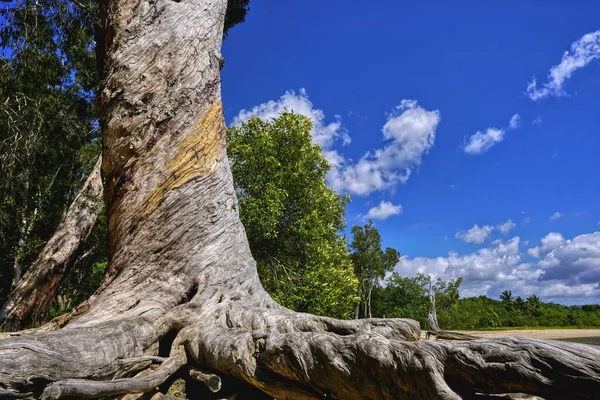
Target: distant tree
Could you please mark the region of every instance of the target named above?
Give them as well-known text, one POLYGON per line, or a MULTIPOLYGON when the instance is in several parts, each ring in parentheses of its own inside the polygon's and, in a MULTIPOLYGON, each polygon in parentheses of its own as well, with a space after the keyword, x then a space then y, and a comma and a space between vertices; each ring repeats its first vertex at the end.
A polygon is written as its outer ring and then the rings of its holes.
POLYGON ((515 308, 520 311, 523 311, 525 308, 525 303, 524 299, 520 296, 517 296, 514 301, 515 308))
POLYGON ((269 122, 254 118, 238 126, 231 127, 228 132, 228 152, 231 162, 235 185, 240 205, 240 217, 246 230, 252 253, 257 263, 260 278, 265 288, 277 301, 294 310, 339 317, 350 317, 356 297, 355 292, 357 283, 343 233, 345 208, 349 198, 340 196, 326 185, 325 177, 330 167, 319 146, 313 143, 310 133, 312 126, 311 120, 304 116, 290 112, 285 112, 269 122))
POLYGON ((526 300, 526 305, 529 310, 538 310, 540 307, 541 302, 540 298, 536 295, 530 295, 526 300))
POLYGON ((512 308, 514 302, 514 298, 511 291, 510 290, 506 290, 501 293, 500 298, 505 307, 505 308, 510 309, 512 308))
POLYGON ((438 312, 441 311, 446 310, 455 305, 460 298, 460 294, 459 290, 463 279, 461 278, 452 279, 448 281, 444 281, 442 278, 438 277, 435 283, 433 284, 432 289, 435 294, 436 298, 436 305, 438 312))
POLYGON ((385 277, 386 273, 392 271, 394 267, 398 262, 400 258, 400 254, 397 250, 387 247, 384 251, 381 246, 381 237, 377 229, 373 226, 373 222, 371 220, 363 226, 354 226, 352 229, 353 239, 350 245, 351 256, 354 267, 355 274, 358 280, 358 294, 359 300, 356 305, 355 312, 355 318, 359 318, 360 306, 363 305, 363 315, 370 318, 372 314, 371 300, 373 288, 385 277))

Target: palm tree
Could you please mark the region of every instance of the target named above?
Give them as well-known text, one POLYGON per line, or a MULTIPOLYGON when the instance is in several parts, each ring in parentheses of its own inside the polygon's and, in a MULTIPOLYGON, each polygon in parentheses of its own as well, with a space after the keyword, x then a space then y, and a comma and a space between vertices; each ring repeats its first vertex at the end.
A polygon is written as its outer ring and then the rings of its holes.
POLYGON ((518 310, 523 310, 525 307, 525 303, 524 299, 520 296, 517 296, 515 300, 515 305, 518 310))
POLYGON ((506 290, 501 293, 500 298, 505 307, 509 309, 512 308, 513 303, 514 299, 510 290, 506 290))
POLYGON ((527 308, 531 311, 535 312, 535 311, 539 310, 541 302, 540 298, 536 295, 532 295, 527 298, 526 302, 527 308))

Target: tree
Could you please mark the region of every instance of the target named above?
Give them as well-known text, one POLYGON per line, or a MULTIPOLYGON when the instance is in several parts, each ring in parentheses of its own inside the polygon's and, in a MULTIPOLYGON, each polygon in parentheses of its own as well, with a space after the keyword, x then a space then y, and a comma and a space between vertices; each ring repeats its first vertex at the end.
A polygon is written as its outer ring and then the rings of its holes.
POLYGON ((511 291, 510 290, 506 290, 501 293, 500 298, 506 309, 512 309, 513 304, 514 302, 514 298, 511 291))
POLYGON ((358 288, 358 294, 359 300, 356 305, 355 314, 355 319, 359 318, 359 311, 362 303, 365 317, 371 318, 372 313, 371 300, 373 288, 384 278, 386 273, 391 271, 398 262, 400 255, 395 249, 387 247, 384 252, 381 247, 381 236, 370 220, 364 227, 356 226, 352 228, 353 239, 350 245, 352 262, 353 262, 355 274, 359 281, 358 288))
POLYGON ((245 228, 252 254, 257 263, 258 273, 264 287, 280 304, 298 311, 308 312, 337 317, 351 317, 357 285, 343 232, 345 208, 348 198, 340 196, 327 186, 325 177, 330 168, 319 146, 313 143, 311 138, 312 122, 307 117, 289 112, 284 112, 270 122, 254 118, 228 130, 228 152, 239 202, 240 218, 245 228))
MULTIPOLYGON (((98 278, 104 271, 107 262, 105 253, 106 233, 105 223, 95 225, 99 214, 101 221, 102 186, 99 163, 89 172, 100 151, 94 103, 95 94, 103 68, 103 45, 97 48, 99 56, 96 60, 94 44, 104 40, 104 30, 99 26, 98 1, 66 2, 51 0, 15 2, 1 10, 1 45, 11 53, 10 59, 0 59, 0 67, 4 73, 0 82, 0 93, 8 99, 0 106, 0 175, 4 176, 0 208, 0 283, 0 326, 14 329, 39 325, 51 314, 50 307, 53 300, 61 310, 83 295, 87 298, 99 285, 98 278), (84 243, 92 230, 95 240, 84 243), (75 190, 85 179, 85 183, 74 197, 75 190), (70 281, 60 286, 65 276, 70 281), (69 274, 74 266, 77 273, 69 274), (56 298, 57 291, 61 292, 60 299, 56 298), (73 196, 73 204, 67 205, 73 196)), ((249 8, 249 0, 228 0, 223 36, 234 26, 244 20, 249 8)))
POLYGON ((104 150, 102 165, 108 221, 110 259, 105 279, 96 293, 71 313, 34 331, 7 334, 0 342, 0 396, 53 398, 70 397, 108 397, 128 393, 153 392, 176 373, 213 384, 220 374, 248 384, 276 398, 369 398, 456 399, 481 393, 524 392, 550 398, 590 398, 600 389, 600 350, 575 344, 546 342, 518 337, 459 342, 418 341, 420 330, 416 321, 398 319, 345 321, 293 312, 275 303, 262 289, 238 213, 237 201, 225 148, 225 132, 219 86, 220 50, 226 6, 225 1, 167 2, 152 5, 124 0, 107 7, 103 23, 110 33, 106 44, 105 81, 100 100, 104 150), (197 368, 211 370, 211 378, 197 368))
POLYGON ((6 298, 10 290, 15 288, 59 223, 67 207, 93 166, 96 155, 98 130, 94 122, 95 116, 93 94, 97 80, 95 73, 94 54, 88 20, 80 9, 66 6, 49 8, 50 1, 27 1, 6 3, 0 11, 0 45, 3 49, 3 56, 0 60, 0 149, 0 211, 0 300, 6 298))
POLYGON ((37 325, 45 320, 52 301, 55 299, 60 283, 79 258, 82 245, 94 226, 98 215, 98 210, 101 206, 100 202, 102 189, 100 174, 101 159, 99 158, 93 171, 89 176, 80 192, 65 214, 61 223, 38 257, 33 263, 23 278, 17 283, 0 310, 0 320, 4 327, 16 329, 29 325, 37 325))
POLYGON ((427 305, 427 290, 429 286, 430 278, 428 275, 418 273, 414 278, 403 277, 394 270, 386 281, 384 286, 378 286, 374 288, 373 293, 372 303, 374 315, 378 317, 385 316, 397 318, 409 318, 417 320, 422 324, 426 323, 427 305))

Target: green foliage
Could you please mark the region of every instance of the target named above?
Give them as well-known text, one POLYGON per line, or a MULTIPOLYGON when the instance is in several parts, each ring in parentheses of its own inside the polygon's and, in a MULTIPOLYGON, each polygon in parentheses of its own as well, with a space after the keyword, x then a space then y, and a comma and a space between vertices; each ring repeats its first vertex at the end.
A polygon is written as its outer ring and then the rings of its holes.
POLYGON ((343 234, 345 206, 348 201, 348 197, 341 197, 326 186, 325 177, 330 167, 318 145, 313 144, 310 132, 313 126, 309 118, 290 112, 284 112, 276 119, 265 121, 254 118, 238 127, 231 127, 228 131, 228 150, 240 207, 240 217, 245 227, 253 256, 257 262, 258 272, 264 287, 277 301, 291 309, 338 317, 349 317, 355 300, 356 281, 343 234))
POLYGON ((381 316, 401 318, 410 318, 419 321, 422 327, 427 327, 428 298, 430 284, 436 299, 436 305, 438 320, 443 327, 450 312, 456 308, 459 300, 459 288, 462 282, 461 278, 446 282, 439 278, 435 282, 431 282, 431 277, 420 273, 413 278, 402 277, 394 271, 387 281, 386 287, 377 287, 373 295, 373 308, 375 316, 381 316))
POLYGON ((80 9, 66 3, 49 0, 29 1, 6 3, 0 10, 0 45, 4 51, 0 61, 0 174, 0 288, 0 299, 8 294, 16 266, 26 268, 35 258, 60 221, 65 210, 92 166, 99 149, 93 95, 96 80, 90 22, 80 9))
POLYGON ((356 308, 355 317, 358 318, 360 305, 363 305, 364 315, 366 317, 371 315, 371 300, 372 290, 377 286, 379 281, 385 278, 386 273, 391 271, 398 262, 400 258, 400 253, 394 249, 389 247, 383 250, 381 246, 381 237, 377 229, 373 226, 373 222, 371 220, 363 226, 354 226, 352 229, 353 239, 350 245, 351 257, 354 268, 355 275, 359 281, 358 289, 359 303, 356 308))
MULTIPOLYGON (((533 295, 524 300, 519 297, 514 298, 510 289, 501 294, 501 302, 484 296, 459 299, 459 291, 462 279, 458 279, 445 282, 438 278, 433 287, 436 298, 436 308, 438 321, 442 329, 451 330, 469 330, 492 329, 506 327, 600 327, 600 305, 587 305, 580 307, 541 302, 538 296, 533 295)), ((420 322, 422 328, 428 329, 427 317, 429 277, 421 274, 413 278, 400 277, 397 273, 393 273, 387 282, 387 286, 377 288, 373 294, 373 310, 376 317, 412 318, 420 322)))

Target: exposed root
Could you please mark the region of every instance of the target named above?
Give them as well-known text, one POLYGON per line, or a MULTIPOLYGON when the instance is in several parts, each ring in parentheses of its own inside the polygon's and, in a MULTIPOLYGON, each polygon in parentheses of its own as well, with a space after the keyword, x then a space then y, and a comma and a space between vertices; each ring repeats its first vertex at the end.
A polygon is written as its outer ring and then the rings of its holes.
POLYGON ((600 388, 600 349, 569 343, 546 342, 523 338, 467 340, 463 342, 411 341, 420 331, 404 320, 378 320, 340 321, 291 312, 281 308, 264 308, 265 299, 253 299, 246 295, 242 305, 235 300, 238 296, 233 292, 233 298, 213 304, 212 298, 203 298, 195 316, 181 332, 188 338, 188 352, 198 364, 230 375, 279 399, 300 399, 333 398, 348 400, 371 398, 384 399, 439 399, 456 400, 477 394, 512 393, 518 392, 541 396, 547 399, 592 399, 600 388))
POLYGON ((142 356, 140 357, 125 359, 120 359, 116 361, 119 364, 126 365, 135 364, 143 362, 149 362, 147 361, 159 363, 161 364, 168 360, 168 358, 157 356, 142 356))
POLYGON ((30 392, 21 392, 17 390, 11 389, 0 389, 0 398, 30 398, 34 396, 34 393, 30 392))
POLYGON ((221 381, 220 377, 214 374, 206 373, 194 368, 193 368, 188 372, 192 378, 205 384, 208 389, 213 393, 219 392, 221 388, 221 381))
POLYGON ((453 332, 440 330, 431 330, 426 333, 426 339, 430 339, 431 336, 435 336, 437 339, 452 340, 471 340, 478 339, 478 337, 471 335, 457 332, 453 332))
POLYGON ((75 396, 81 398, 94 398, 119 394, 136 393, 144 393, 152 390, 163 383, 187 362, 184 346, 175 343, 170 356, 156 371, 142 377, 126 378, 109 381, 75 380, 66 380, 55 382, 47 386, 44 390, 41 399, 44 400, 52 400, 71 396, 75 396))

